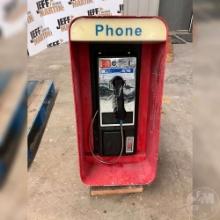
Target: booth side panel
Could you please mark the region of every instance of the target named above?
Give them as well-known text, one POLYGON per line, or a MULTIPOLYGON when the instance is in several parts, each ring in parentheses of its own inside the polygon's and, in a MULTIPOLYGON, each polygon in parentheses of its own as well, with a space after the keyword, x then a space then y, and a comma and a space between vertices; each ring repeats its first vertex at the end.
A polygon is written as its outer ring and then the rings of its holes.
POLYGON ((92 104, 91 83, 91 77, 89 53, 89 44, 85 43, 80 43, 78 53, 79 61, 78 66, 79 64, 79 81, 80 89, 81 105, 81 109, 83 128, 83 149, 86 154, 90 153, 90 145, 89 141, 90 133, 90 126, 92 118, 93 118, 92 113, 92 104))
POLYGON ((81 87, 80 80, 81 82, 80 72, 81 74, 79 62, 80 64, 79 52, 80 54, 80 49, 76 43, 70 42, 70 53, 71 57, 72 75, 73 92, 74 96, 75 114, 76 124, 77 142, 79 158, 79 163, 80 173, 81 179, 85 178, 86 175, 87 165, 84 158, 85 157, 84 148, 84 143, 83 139, 84 135, 83 118, 83 112, 82 108, 83 104, 82 105, 81 87))
POLYGON ((149 99, 150 76, 151 72, 151 44, 143 44, 142 47, 142 52, 141 69, 140 74, 139 103, 138 119, 137 140, 137 152, 140 152, 145 154, 146 156, 147 134, 148 111, 149 99))
POLYGON ((166 59, 166 42, 165 42, 157 44, 153 47, 152 52, 152 64, 151 83, 150 94, 151 92, 150 98, 151 96, 149 107, 149 113, 150 117, 147 119, 149 120, 148 125, 148 139, 147 137, 149 149, 148 147, 147 149, 147 156, 150 163, 152 165, 154 176, 156 176, 157 170, 157 165, 159 147, 160 131, 161 108, 162 104, 163 87, 164 81, 164 75, 166 59))

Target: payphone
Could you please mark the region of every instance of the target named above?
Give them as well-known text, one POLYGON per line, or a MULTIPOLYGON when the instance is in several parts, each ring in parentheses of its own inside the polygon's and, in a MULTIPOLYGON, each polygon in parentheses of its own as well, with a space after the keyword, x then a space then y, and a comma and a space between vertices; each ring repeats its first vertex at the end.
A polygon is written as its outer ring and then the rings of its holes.
POLYGON ((143 185, 151 183, 156 178, 159 142, 160 120, 160 114, 162 99, 163 85, 167 46, 167 28, 165 23, 160 17, 119 17, 79 17, 73 20, 69 26, 70 52, 76 117, 77 137, 77 144, 79 156, 80 174, 81 179, 86 185, 95 186, 138 185, 143 185))
POLYGON ((93 126, 94 152, 103 156, 108 156, 129 155, 135 153, 137 117, 136 114, 138 107, 138 94, 139 66, 140 54, 141 48, 139 44, 125 44, 121 45, 112 43, 106 44, 99 44, 95 43, 90 45, 90 54, 92 75, 93 81, 92 81, 93 105, 94 124, 93 126))

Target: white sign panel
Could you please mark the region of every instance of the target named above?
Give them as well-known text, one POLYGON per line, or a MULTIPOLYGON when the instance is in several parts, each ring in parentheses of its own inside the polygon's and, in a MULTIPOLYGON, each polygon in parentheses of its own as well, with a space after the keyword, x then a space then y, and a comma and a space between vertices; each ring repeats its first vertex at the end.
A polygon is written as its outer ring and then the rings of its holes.
POLYGON ((123 14, 123 0, 28 0, 28 8, 27 17, 28 25, 27 30, 28 48, 28 52, 30 56, 34 55, 46 48, 60 45, 62 43, 68 41, 68 27, 71 20, 76 17, 83 16, 108 16, 119 15, 119 16, 123 14))

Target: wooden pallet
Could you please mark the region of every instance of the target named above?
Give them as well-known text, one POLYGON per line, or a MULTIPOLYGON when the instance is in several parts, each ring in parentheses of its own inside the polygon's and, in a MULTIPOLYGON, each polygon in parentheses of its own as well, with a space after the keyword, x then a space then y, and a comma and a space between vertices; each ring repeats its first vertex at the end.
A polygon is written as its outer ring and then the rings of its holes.
POLYGON ((140 185, 141 186, 108 186, 90 187, 90 196, 98 196, 115 195, 127 194, 138 193, 142 193, 144 191, 144 187, 140 185))
POLYGON ((27 85, 27 89, 28 99, 27 103, 28 109, 28 115, 27 119, 28 128, 27 126, 28 134, 28 167, 29 167, 34 159, 35 156, 47 123, 51 111, 56 97, 57 92, 54 85, 53 81, 49 80, 45 80, 43 81, 29 81, 27 85))

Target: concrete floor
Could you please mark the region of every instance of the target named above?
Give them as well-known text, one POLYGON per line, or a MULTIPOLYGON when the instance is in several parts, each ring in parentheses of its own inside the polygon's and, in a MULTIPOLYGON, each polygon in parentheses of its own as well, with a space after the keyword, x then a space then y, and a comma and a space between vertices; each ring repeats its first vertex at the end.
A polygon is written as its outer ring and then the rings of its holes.
POLYGON ((59 89, 57 99, 51 115, 36 157, 29 172, 28 187, 28 219, 33 220, 85 220, 89 219, 94 220, 122 219, 131 220, 135 219, 146 220, 181 220, 190 219, 190 208, 187 204, 187 198, 192 190, 192 73, 192 44, 180 45, 175 45, 174 49, 175 59, 173 63, 167 65, 165 85, 165 93, 166 101, 163 106, 163 111, 161 125, 159 164, 158 176, 155 182, 150 186, 146 186, 144 192, 140 194, 125 195, 90 198, 88 187, 82 184, 79 175, 77 152, 73 97, 71 82, 70 64, 68 46, 66 43, 60 47, 48 49, 36 56, 30 58, 27 67, 27 72, 30 79, 53 79, 59 89))

